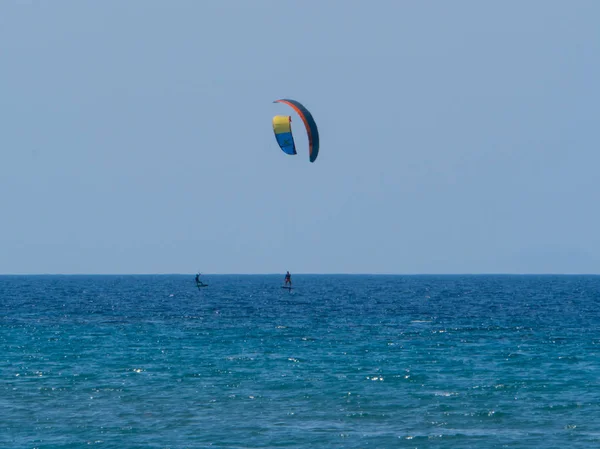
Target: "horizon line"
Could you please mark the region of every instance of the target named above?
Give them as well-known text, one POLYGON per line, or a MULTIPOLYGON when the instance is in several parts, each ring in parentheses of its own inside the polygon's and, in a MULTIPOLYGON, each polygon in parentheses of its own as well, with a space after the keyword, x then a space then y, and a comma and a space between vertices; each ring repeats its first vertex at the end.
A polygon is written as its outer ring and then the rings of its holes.
MULTIPOLYGON (((331 272, 325 273, 301 272, 297 272, 293 275, 328 276, 598 276, 600 273, 588 272, 573 273, 547 272, 483 272, 479 273, 473 272, 439 273, 432 272, 430 273, 374 273, 365 272, 359 273, 331 272)), ((164 273, 0 273, 0 276, 194 276, 197 272, 184 273, 172 272, 166 272, 164 273)), ((221 273, 217 272, 213 273, 201 272, 202 276, 276 276, 284 275, 284 272, 256 273, 221 273)))

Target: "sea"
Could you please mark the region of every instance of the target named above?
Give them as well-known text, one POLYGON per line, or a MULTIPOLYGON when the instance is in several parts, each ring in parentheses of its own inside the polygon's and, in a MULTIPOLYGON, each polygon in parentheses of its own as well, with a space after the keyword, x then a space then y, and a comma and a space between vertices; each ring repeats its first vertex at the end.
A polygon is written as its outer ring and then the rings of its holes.
POLYGON ((293 290, 282 289, 283 275, 202 275, 207 288, 197 289, 192 275, 0 276, 0 448, 461 448, 600 448, 600 276, 468 275, 460 276, 308 275, 292 274, 293 290))

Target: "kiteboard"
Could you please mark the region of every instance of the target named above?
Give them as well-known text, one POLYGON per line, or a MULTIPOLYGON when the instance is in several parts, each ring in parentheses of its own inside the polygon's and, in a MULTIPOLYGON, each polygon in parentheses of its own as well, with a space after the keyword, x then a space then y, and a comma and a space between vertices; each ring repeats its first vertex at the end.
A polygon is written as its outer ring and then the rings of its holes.
POLYGON ((208 287, 208 284, 197 284, 197 287, 200 288, 204 287, 208 287))
POLYGON ((285 286, 281 286, 282 289, 287 289, 291 291, 292 289, 292 287, 285 286))

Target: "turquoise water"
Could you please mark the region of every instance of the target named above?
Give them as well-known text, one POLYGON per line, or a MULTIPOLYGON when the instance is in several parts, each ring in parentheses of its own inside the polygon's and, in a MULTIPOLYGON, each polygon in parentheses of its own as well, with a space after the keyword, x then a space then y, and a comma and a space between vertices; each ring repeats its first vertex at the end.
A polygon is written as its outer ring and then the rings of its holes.
POLYGON ((191 276, 0 276, 0 448, 79 448, 87 446, 125 448, 542 448, 587 448, 600 446, 600 276, 293 276, 294 291, 280 289, 284 276, 204 276, 210 287, 198 291, 191 276))

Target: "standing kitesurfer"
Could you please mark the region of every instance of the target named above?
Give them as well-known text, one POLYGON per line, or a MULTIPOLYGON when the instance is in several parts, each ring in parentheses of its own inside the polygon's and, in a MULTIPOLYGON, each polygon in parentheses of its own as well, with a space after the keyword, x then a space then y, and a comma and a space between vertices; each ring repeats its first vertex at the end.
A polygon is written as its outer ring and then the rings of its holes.
POLYGON ((292 285, 290 272, 288 270, 285 276, 285 279, 284 286, 287 286, 288 282, 290 287, 292 286, 292 285))

